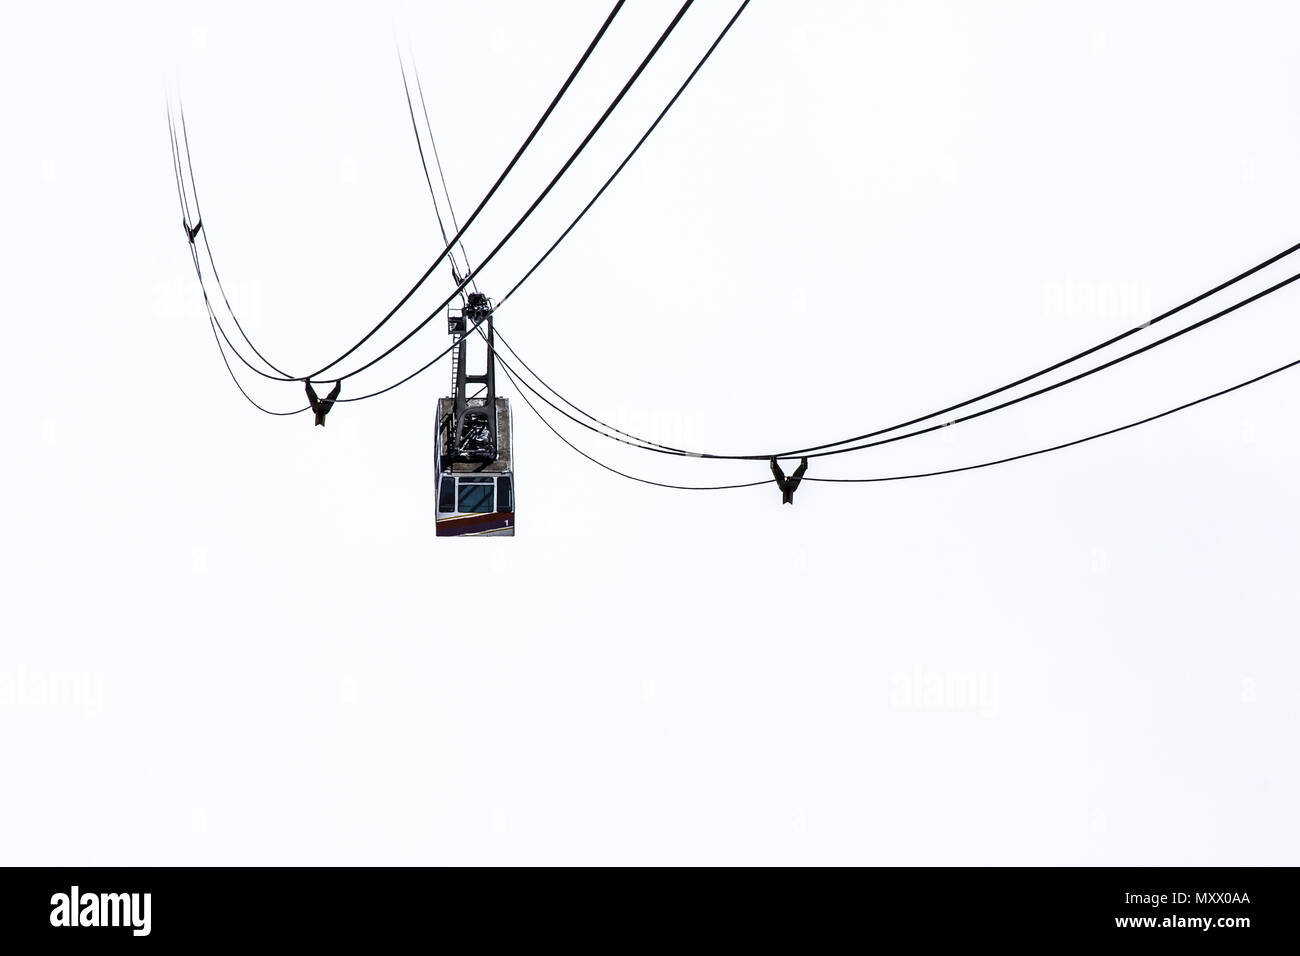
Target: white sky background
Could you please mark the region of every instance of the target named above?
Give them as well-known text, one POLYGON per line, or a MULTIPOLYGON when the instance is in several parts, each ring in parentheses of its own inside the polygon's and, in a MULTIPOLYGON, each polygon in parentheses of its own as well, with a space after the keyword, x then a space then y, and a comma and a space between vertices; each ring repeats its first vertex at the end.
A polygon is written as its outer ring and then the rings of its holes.
MULTIPOLYGON (((180 227, 163 110, 169 90, 183 94, 205 222, 228 291, 253 340, 279 365, 304 373, 339 353, 388 309, 441 249, 402 94, 393 36, 416 54, 457 213, 467 216, 539 115, 609 9, 596 2, 228 6, 0 4, 0 308, 5 330, 0 616, 0 862, 43 864, 697 862, 1296 864, 1298 845, 1296 617, 1299 371, 1126 435, 1025 462, 949 478, 859 487, 804 483, 790 509, 773 486, 719 494, 674 492, 631 484, 579 459, 515 401, 519 531, 513 540, 434 539, 432 408, 448 385, 445 365, 376 401, 335 407, 326 427, 260 415, 240 398, 218 359, 180 227)), ((1297 12, 1290 3, 755 3, 665 122, 576 232, 499 314, 499 329, 558 389, 607 420, 672 444, 756 452, 861 433, 984 391, 1133 325, 1282 249, 1300 238, 1297 12)), ((945 434, 811 464, 810 475, 880 475, 970 463, 1066 440, 1150 414, 1300 357, 1299 286, 1112 371, 945 434)), ((528 268, 616 165, 731 14, 732 3, 700 0, 607 128, 479 284, 498 298, 528 268)), ((671 17, 676 3, 631 2, 527 158, 465 239, 475 258, 486 253, 564 159, 671 17)), ((582 447, 638 475, 690 483, 763 479, 764 464, 709 464, 636 453, 566 425, 582 447)), ((448 344, 441 320, 346 392, 389 384, 448 344)), ((452 288, 441 268, 384 343, 427 314, 452 288)), ((301 391, 243 378, 273 408, 299 407, 301 391)), ((1289 276, 1283 263, 1241 291, 1289 276)))

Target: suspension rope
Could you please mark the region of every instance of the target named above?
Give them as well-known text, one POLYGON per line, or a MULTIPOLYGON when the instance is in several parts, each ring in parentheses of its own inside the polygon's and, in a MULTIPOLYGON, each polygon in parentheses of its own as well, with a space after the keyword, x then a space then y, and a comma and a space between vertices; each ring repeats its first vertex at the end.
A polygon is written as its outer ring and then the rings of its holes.
POLYGON ((946 475, 985 468, 1041 455, 1086 443, 1144 425, 1250 386, 1300 365, 1300 358, 1242 382, 1139 420, 1081 438, 1028 452, 976 464, 927 472, 881 477, 853 478, 822 478, 806 476, 803 480, 833 483, 869 483, 908 480, 946 475))
MULTIPOLYGON (((417 84, 417 89, 436 166, 439 175, 454 231, 458 236, 461 232, 450 193, 446 181, 429 117, 418 70, 418 64, 413 61, 413 69, 417 84)), ((459 245, 467 272, 474 272, 463 239, 460 239, 459 245)), ((475 292, 478 292, 477 282, 472 280, 472 286, 475 292)))
MULTIPOLYGON (((432 201, 441 236, 445 246, 451 246, 440 211, 437 195, 433 185, 424 152, 422 141, 414 112, 405 70, 399 51, 399 62, 406 101, 413 131, 416 139, 421 165, 432 201)), ((461 276, 453 253, 448 259, 454 281, 459 284, 461 276)))
MULTIPOLYGON (((415 284, 398 302, 379 323, 337 358, 312 374, 310 378, 315 379, 351 355, 383 327, 414 294, 433 272, 442 259, 451 253, 453 246, 470 227, 493 196, 554 111, 603 37, 626 0, 618 0, 575 66, 532 130, 454 238, 415 284)), ((331 376, 330 379, 341 380, 369 367, 377 359, 345 376, 331 376)), ((401 344, 410 338, 413 332, 402 339, 401 344)), ((390 354, 398 346, 394 346, 383 355, 390 354)))
MULTIPOLYGON (((531 216, 577 159, 657 54, 695 0, 686 0, 673 19, 600 117, 556 174, 506 234, 480 263, 476 270, 464 279, 453 292, 422 321, 394 344, 374 358, 349 372, 338 376, 326 376, 328 380, 342 381, 365 371, 396 351, 441 314, 442 310, 458 295, 475 275, 488 265, 531 216)), ((311 375, 313 379, 320 376, 322 371, 311 375)))

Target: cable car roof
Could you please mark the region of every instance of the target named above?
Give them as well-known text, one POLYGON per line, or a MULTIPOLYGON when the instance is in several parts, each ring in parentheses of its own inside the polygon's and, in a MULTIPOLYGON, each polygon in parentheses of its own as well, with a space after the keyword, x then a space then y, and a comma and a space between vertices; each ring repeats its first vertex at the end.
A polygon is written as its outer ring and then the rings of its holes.
POLYGON ((454 398, 444 397, 438 400, 438 434, 437 438, 442 455, 442 471, 458 474, 479 473, 499 474, 512 471, 513 456, 512 451, 512 424, 508 398, 496 397, 498 458, 490 462, 474 461, 448 461, 446 454, 446 428, 454 409, 454 398))

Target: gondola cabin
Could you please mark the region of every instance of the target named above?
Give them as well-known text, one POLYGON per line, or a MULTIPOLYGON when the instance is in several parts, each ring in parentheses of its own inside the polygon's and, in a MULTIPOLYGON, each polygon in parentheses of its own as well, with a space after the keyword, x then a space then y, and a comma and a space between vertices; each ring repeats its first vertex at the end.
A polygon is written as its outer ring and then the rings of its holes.
POLYGON ((491 300, 477 292, 468 294, 464 308, 448 310, 448 333, 456 338, 452 350, 452 395, 438 400, 435 463, 437 477, 436 536, 513 536, 515 531, 515 493, 512 456, 513 436, 509 402, 495 394, 495 357, 491 300), (469 372, 467 346, 472 342, 483 349, 482 373, 469 372))
MULTIPOLYGON (((514 481, 512 466, 512 424, 508 399, 497 397, 495 401, 496 449, 491 460, 464 460, 468 456, 455 454, 455 402, 453 398, 441 398, 438 403, 437 480, 436 536, 513 536, 515 532, 514 481)), ((477 412, 472 405, 468 412, 469 430, 487 431, 474 416, 485 416, 486 408, 479 406, 477 412)))

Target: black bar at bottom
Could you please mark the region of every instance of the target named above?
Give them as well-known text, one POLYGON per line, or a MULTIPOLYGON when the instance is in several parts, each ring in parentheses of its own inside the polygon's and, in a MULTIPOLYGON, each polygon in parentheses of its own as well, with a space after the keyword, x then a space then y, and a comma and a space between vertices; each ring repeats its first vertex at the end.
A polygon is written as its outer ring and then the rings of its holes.
POLYGON ((426 869, 11 868, 0 871, 0 932, 9 952, 22 952, 14 944, 71 944, 88 947, 282 942, 384 948, 404 943, 494 945, 513 938, 530 945, 593 942, 606 946, 784 941, 807 949, 909 940, 927 950, 937 944, 1125 942, 1182 946, 1197 940, 1227 947, 1294 940, 1296 919, 1294 869, 1161 868, 1157 869, 841 869, 804 872, 759 869, 606 875, 592 885, 580 869, 561 875, 524 871, 483 877, 479 872, 426 869))

